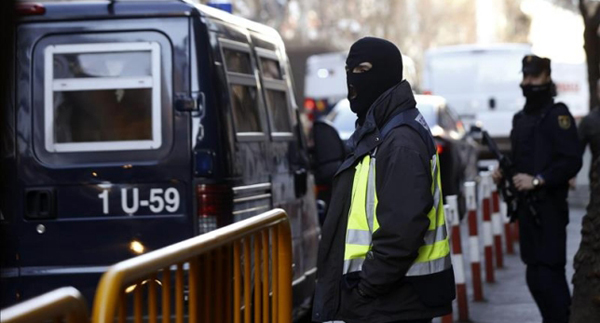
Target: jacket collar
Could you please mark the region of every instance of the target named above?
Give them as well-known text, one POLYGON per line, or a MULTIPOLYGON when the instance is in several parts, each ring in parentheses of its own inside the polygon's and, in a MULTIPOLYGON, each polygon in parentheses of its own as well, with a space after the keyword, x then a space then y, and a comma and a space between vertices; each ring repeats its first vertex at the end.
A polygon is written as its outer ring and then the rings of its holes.
POLYGON ((383 138, 380 138, 380 129, 392 118, 400 113, 416 107, 416 102, 410 84, 404 80, 383 93, 371 106, 364 121, 363 125, 358 127, 348 141, 350 153, 344 162, 337 171, 336 175, 353 165, 355 161, 373 150, 381 144, 383 138))

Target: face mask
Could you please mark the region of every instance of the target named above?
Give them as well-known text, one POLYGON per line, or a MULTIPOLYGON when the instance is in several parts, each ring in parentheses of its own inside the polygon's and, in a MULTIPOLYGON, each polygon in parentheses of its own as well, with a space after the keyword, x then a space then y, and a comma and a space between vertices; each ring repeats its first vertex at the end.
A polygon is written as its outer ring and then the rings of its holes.
POLYGON ((382 39, 369 37, 361 39, 353 44, 351 48, 346 63, 347 69, 347 75, 348 97, 351 109, 359 117, 359 123, 363 120, 371 106, 377 98, 387 90, 398 83, 402 80, 402 57, 397 47, 390 42, 382 39), (365 72, 359 73, 353 73, 353 69, 366 61, 372 65, 371 69, 365 72))
POLYGON ((548 98, 553 96, 554 87, 552 82, 540 85, 530 85, 532 84, 525 85, 521 85, 523 96, 527 98, 528 101, 536 101, 542 99, 548 98))

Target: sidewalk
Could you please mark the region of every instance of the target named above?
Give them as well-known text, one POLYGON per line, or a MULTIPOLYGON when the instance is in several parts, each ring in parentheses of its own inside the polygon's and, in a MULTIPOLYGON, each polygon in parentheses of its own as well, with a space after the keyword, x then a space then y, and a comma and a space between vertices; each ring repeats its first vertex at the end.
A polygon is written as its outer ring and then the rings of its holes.
MULTIPOLYGON (((515 255, 504 255, 504 268, 495 270, 496 284, 483 283, 485 302, 473 302, 472 287, 472 282, 469 262, 467 221, 462 221, 461 226, 461 232, 463 252, 465 263, 465 270, 469 303, 469 316, 472 323, 541 323, 542 319, 538 309, 528 290, 525 279, 525 265, 520 261, 518 244, 515 244, 515 255)), ((585 209, 571 207, 570 212, 570 222, 567 228, 567 279, 572 292, 571 279, 573 275, 573 258, 578 249, 581 237, 580 231, 582 218, 585 214, 585 209)), ((455 303, 455 321, 457 318, 457 311, 455 303)), ((436 323, 441 321, 437 318, 436 323)), ((485 279, 484 272, 482 278, 485 279)), ((480 258, 483 259, 483 253, 480 258)))

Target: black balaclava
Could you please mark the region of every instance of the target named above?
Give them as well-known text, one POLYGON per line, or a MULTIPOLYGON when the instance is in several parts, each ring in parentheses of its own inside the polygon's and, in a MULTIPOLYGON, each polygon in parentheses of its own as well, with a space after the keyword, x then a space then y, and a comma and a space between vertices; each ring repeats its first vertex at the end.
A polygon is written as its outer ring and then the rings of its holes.
POLYGON ((372 37, 365 37, 354 43, 351 47, 346 61, 347 73, 348 98, 350 102, 351 110, 358 115, 358 122, 361 126, 369 109, 378 97, 393 86, 402 81, 402 57, 398 48, 392 43, 386 40, 372 37), (373 65, 369 71, 361 73, 352 73, 353 69, 364 62, 368 62, 373 65))

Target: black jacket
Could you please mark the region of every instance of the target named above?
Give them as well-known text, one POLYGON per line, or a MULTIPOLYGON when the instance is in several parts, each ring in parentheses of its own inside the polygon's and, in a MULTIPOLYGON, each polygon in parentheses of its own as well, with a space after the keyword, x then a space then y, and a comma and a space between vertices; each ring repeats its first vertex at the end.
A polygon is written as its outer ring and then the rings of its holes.
POLYGON ((433 275, 417 277, 404 277, 418 254, 418 250, 424 243, 423 239, 429 225, 427 214, 434 204, 431 189, 432 180, 428 148, 417 132, 406 125, 393 129, 383 141, 378 132, 389 119, 403 111, 416 108, 416 104, 409 83, 403 81, 383 94, 372 106, 362 127, 356 130, 350 141, 351 152, 334 177, 331 202, 322 230, 322 238, 319 248, 317 281, 312 320, 319 322, 341 319, 347 323, 358 322, 384 323, 401 320, 426 319, 441 316, 451 312, 451 302, 454 297, 454 279, 452 269, 433 275), (373 235, 372 256, 367 257, 360 271, 342 276, 346 230, 355 165, 368 153, 377 147, 376 184, 378 203, 376 213, 380 227, 373 235), (358 287, 366 296, 361 296, 357 291, 358 287))
POLYGON ((544 190, 551 194, 555 198, 566 199, 568 192, 568 181, 577 174, 582 165, 581 148, 578 138, 577 128, 574 120, 566 105, 550 100, 538 110, 528 113, 522 110, 513 117, 513 127, 511 133, 512 155, 517 171, 535 176, 542 176, 545 181, 544 190))
POLYGON ((534 219, 525 205, 519 204, 517 211, 519 220, 520 240, 520 253, 522 261, 529 265, 566 266, 566 227, 569 221, 568 216, 569 212, 567 200, 568 192, 568 181, 577 174, 582 164, 581 149, 574 120, 567 107, 561 103, 555 103, 551 97, 546 102, 535 109, 523 109, 514 116, 511 134, 512 154, 516 172, 544 177, 545 183, 541 188, 532 191, 533 205, 538 212, 539 225, 534 219))

